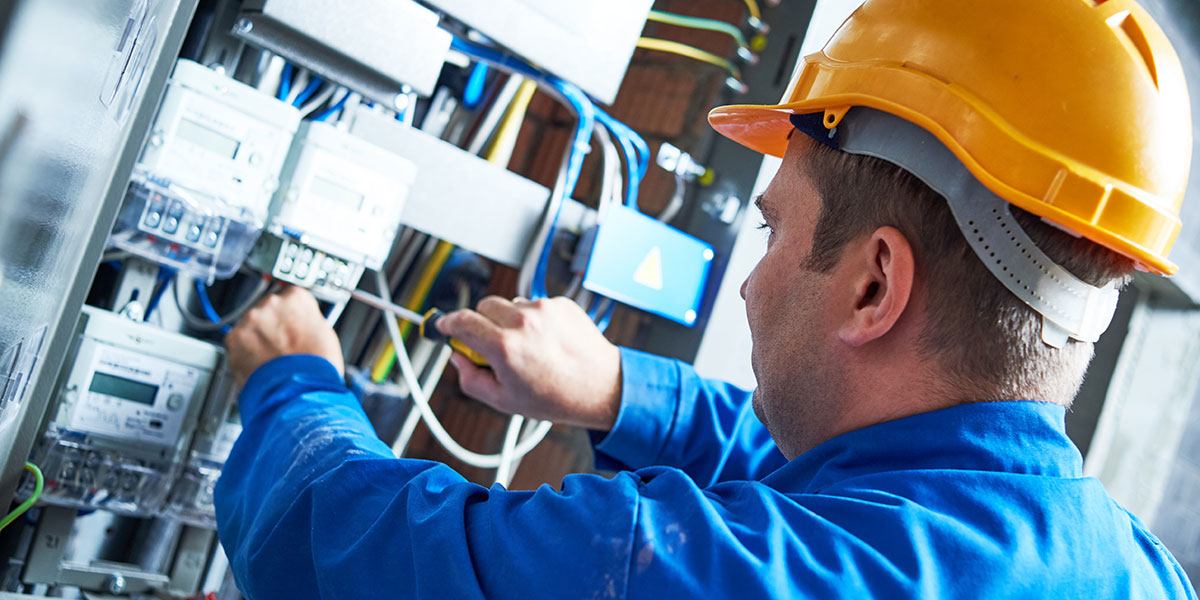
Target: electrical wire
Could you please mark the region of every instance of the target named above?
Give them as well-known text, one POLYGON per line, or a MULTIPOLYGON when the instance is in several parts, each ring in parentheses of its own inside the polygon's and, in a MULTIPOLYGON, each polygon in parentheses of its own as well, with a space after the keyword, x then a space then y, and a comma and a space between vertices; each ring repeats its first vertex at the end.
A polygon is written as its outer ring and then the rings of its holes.
MULTIPOLYGON (((440 239, 434 248, 433 252, 420 273, 416 282, 405 303, 405 308, 418 312, 424 308, 428 297, 438 276, 454 249, 454 245, 440 239)), ((372 367, 371 375, 373 382, 380 383, 387 380, 396 361, 396 350, 394 343, 386 346, 372 367)), ((406 321, 400 325, 400 339, 406 339, 411 331, 413 324, 406 321)))
POLYGON ((180 286, 176 283, 173 287, 175 302, 183 319, 188 326, 199 331, 221 331, 237 322, 244 314, 250 310, 269 289, 271 282, 268 277, 261 277, 255 287, 243 302, 222 318, 213 309, 203 282, 198 279, 194 280, 194 288, 202 307, 206 314, 203 318, 192 313, 180 293, 180 286))
MULTIPOLYGON (((500 466, 501 457, 497 454, 481 454, 464 448, 447 432, 429 406, 428 399, 421 386, 403 343, 396 317, 384 311, 382 316, 397 353, 401 373, 409 389, 415 405, 427 427, 439 443, 457 459, 471 466, 482 468, 496 468, 500 466)), ((523 456, 533 449, 547 434, 552 424, 548 422, 541 422, 539 426, 528 438, 522 439, 513 452, 514 457, 523 456)), ((390 285, 382 272, 375 272, 381 298, 390 303, 390 285)))
POLYGON ((302 115, 307 116, 313 113, 319 108, 328 102, 339 88, 333 85, 326 85, 316 94, 309 100, 302 105, 299 110, 302 115))
POLYGON ((675 182, 675 188, 671 199, 661 212, 655 218, 664 223, 671 221, 679 212, 682 208, 685 198, 687 182, 682 175, 676 174, 674 178, 675 182))
MULTIPOLYGON (((491 164, 503 166, 508 163, 535 87, 532 83, 520 76, 514 76, 506 83, 505 90, 512 88, 507 107, 503 114, 497 113, 494 138, 485 158, 491 164)), ((406 304, 406 308, 419 312, 424 308, 427 297, 437 277, 454 249, 454 245, 444 241, 439 241, 431 257, 422 271, 406 304)), ((371 377, 377 383, 384 381, 389 377, 396 360, 395 348, 387 345, 372 366, 371 377)), ((407 338, 412 325, 405 322, 401 329, 402 338, 407 338)), ((487 140, 489 128, 484 127, 475 138, 487 140)))
POLYGON ((285 62, 281 74, 279 87, 276 96, 278 100, 285 101, 290 94, 291 90, 292 80, 294 76, 294 67, 289 63, 285 62))
POLYGON ((312 74, 307 84, 291 102, 293 106, 299 108, 313 96, 324 83, 323 78, 312 74))
POLYGON ((176 274, 176 269, 161 264, 156 275, 156 282, 146 306, 143 321, 148 322, 159 305, 168 285, 172 283, 176 274))
MULTIPOLYGON (((445 370, 454 351, 447 345, 443 345, 438 351, 432 362, 432 366, 423 388, 426 398, 431 397, 445 370)), ((393 452, 398 458, 403 456, 421 419, 421 412, 416 408, 414 403, 409 412, 392 447, 393 452)))
POLYGON ((516 463, 514 455, 525 419, 519 415, 512 415, 509 420, 500 454, 500 463, 497 468, 495 476, 495 483, 505 487, 509 486, 515 471, 516 463))
POLYGON ((353 93, 343 88, 345 93, 332 105, 314 116, 312 120, 321 122, 325 121, 342 110, 353 93))
POLYGON ((467 152, 477 155, 483 151, 489 141, 498 130, 524 79, 520 76, 511 76, 501 88, 488 111, 487 111, 467 146, 467 152))
POLYGON ((308 82, 310 78, 309 73, 306 69, 301 68, 297 68, 293 75, 289 85, 290 91, 284 100, 289 104, 293 104, 297 98, 302 94, 307 87, 308 82))
POLYGON ((35 505, 42 495, 44 488, 44 477, 40 469, 34 463, 26 462, 23 468, 34 477, 34 490, 30 496, 13 510, 0 520, 0 531, 5 528, 35 505))
POLYGON ((645 37, 640 37, 636 43, 636 47, 648 50, 657 51, 685 57, 719 67, 726 71, 740 83, 741 79, 740 69, 729 60, 709 52, 676 41, 645 37))
POLYGON ((603 156, 603 167, 601 183, 601 189, 598 208, 598 219, 602 221, 608 206, 620 202, 619 187, 623 185, 621 173, 621 162, 617 149, 607 128, 598 128, 595 133, 603 156))
POLYGON ((518 294, 537 300, 549 295, 546 286, 546 272, 551 250, 553 237, 565 198, 573 192, 579 180, 584 159, 590 150, 590 142, 595 124, 595 106, 580 88, 555 76, 543 73, 517 59, 487 47, 478 45, 456 37, 451 42, 452 49, 503 71, 528 77, 534 80, 549 94, 570 107, 577 118, 574 132, 567 148, 567 157, 562 166, 543 219, 519 272, 518 294))
POLYGON ((758 4, 757 0, 744 0, 744 2, 751 18, 761 21, 762 17, 761 9, 758 4))
POLYGON ((624 183, 626 194, 625 205, 636 209, 640 183, 644 178, 649 166, 650 150, 644 139, 632 129, 612 117, 602 110, 596 108, 596 121, 610 132, 619 145, 624 155, 627 172, 627 176, 624 183))
POLYGON ((651 21, 685 28, 717 32, 725 34, 733 38, 740 47, 750 50, 750 44, 742 30, 736 26, 720 20, 689 16, 656 10, 650 10, 647 20, 651 21))
POLYGON ((476 62, 469 74, 463 93, 463 106, 468 109, 473 110, 481 103, 485 90, 488 71, 488 67, 485 63, 476 62))
MULTIPOLYGON (((215 323, 220 322, 221 318, 215 309, 208 294, 207 287, 202 281, 194 278, 193 285, 198 299, 201 305, 202 310, 210 322, 215 323)), ((221 334, 226 334, 231 330, 230 326, 226 325, 220 328, 221 334)))
POLYGON ((522 77, 517 91, 493 139, 492 146, 487 155, 487 160, 493 164, 500 166, 507 166, 511 159, 521 127, 537 87, 535 83, 522 77))
MULTIPOLYGON (((448 345, 440 345, 437 354, 432 360, 422 389, 426 397, 431 397, 445 370, 453 353, 453 349, 448 345)), ((392 446, 393 452, 397 457, 402 457, 420 420, 420 411, 412 406, 392 446)), ((471 289, 469 284, 461 279, 458 283, 456 307, 460 309, 468 307, 471 299, 471 289)))

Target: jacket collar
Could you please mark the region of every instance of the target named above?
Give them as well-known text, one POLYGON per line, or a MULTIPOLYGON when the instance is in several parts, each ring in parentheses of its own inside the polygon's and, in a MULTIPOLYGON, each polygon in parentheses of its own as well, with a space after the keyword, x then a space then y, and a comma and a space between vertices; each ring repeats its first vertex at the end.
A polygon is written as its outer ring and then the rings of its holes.
POLYGON ((997 401, 965 404, 874 425, 834 437, 797 457, 765 478, 762 482, 783 492, 813 493, 850 478, 888 472, 935 469, 942 470, 985 471, 1060 477, 1082 477, 1082 457, 1065 433, 1065 410, 1061 405, 1031 401, 997 401))

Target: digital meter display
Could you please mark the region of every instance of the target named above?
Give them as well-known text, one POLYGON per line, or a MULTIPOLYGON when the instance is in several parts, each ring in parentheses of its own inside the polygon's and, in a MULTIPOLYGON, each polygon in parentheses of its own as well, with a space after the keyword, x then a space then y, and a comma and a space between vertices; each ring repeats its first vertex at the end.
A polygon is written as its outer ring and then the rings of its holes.
POLYGON ((310 184, 309 191, 318 196, 333 203, 339 207, 352 211, 359 211, 365 201, 365 196, 320 176, 315 176, 310 184))
POLYGON ((146 405, 153 406, 160 387, 100 372, 95 372, 89 387, 89 391, 146 405))
POLYGON ((181 119, 176 131, 178 137, 219 155, 224 156, 231 159, 235 157, 240 145, 238 140, 224 135, 212 129, 188 119, 181 119))

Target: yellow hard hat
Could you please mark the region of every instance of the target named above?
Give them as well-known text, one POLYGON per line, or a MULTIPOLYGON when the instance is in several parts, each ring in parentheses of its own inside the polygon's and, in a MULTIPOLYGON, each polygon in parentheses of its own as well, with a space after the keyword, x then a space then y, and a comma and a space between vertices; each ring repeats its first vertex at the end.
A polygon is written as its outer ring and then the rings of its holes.
POLYGON ((1137 261, 1146 270, 1170 276, 1179 268, 1166 258, 1181 228, 1180 214, 1192 153, 1190 105, 1181 63, 1163 32, 1143 8, 1130 0, 868 0, 841 27, 822 51, 808 56, 786 102, 776 105, 737 105, 715 108, 708 117, 717 132, 761 153, 783 156, 792 126, 788 115, 824 112, 824 125, 832 130, 851 107, 862 106, 884 111, 920 126, 942 141, 982 184, 1008 202, 1137 261))

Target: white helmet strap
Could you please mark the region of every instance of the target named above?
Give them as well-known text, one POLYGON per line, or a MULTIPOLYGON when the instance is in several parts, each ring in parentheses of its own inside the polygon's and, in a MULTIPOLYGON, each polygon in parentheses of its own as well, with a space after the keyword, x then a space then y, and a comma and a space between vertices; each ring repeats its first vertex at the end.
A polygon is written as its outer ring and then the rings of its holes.
POLYGON ((910 122, 878 110, 856 107, 851 110, 823 142, 847 153, 877 157, 905 169, 946 199, 956 221, 971 247, 989 270, 1005 287, 1043 317, 1042 338, 1047 345, 1061 349, 1071 339, 1093 343, 1107 329, 1115 311, 1119 291, 1112 284, 1099 289, 1079 279, 1045 255, 1033 242, 1011 214, 1008 203, 980 183, 949 149, 932 134, 910 122))

